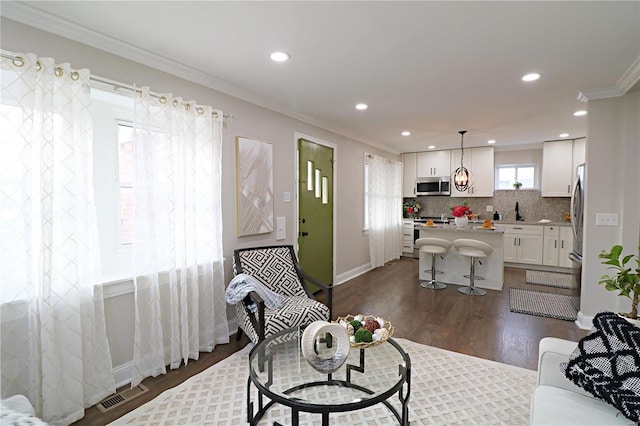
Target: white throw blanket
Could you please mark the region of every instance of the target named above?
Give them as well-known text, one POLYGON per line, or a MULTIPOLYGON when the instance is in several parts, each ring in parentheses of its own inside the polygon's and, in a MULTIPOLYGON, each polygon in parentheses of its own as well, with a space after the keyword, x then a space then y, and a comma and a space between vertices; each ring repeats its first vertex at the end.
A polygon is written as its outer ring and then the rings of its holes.
POLYGON ((246 274, 237 274, 232 280, 226 290, 226 301, 230 304, 236 304, 246 297, 251 291, 255 291, 264 301, 268 309, 279 309, 282 305, 285 297, 269 289, 259 281, 251 276, 246 274))

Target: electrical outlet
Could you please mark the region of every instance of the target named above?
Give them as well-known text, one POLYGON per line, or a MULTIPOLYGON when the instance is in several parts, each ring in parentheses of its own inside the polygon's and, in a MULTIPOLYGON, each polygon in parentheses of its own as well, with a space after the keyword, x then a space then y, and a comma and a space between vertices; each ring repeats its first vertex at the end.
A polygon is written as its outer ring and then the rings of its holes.
POLYGON ((284 192, 283 201, 284 202, 286 203, 291 202, 291 192, 284 192))
POLYGON ((618 214, 616 213, 596 213, 596 226, 618 226, 618 214))
POLYGON ((485 211, 490 212, 494 211, 493 210, 493 205, 486 205, 485 211))

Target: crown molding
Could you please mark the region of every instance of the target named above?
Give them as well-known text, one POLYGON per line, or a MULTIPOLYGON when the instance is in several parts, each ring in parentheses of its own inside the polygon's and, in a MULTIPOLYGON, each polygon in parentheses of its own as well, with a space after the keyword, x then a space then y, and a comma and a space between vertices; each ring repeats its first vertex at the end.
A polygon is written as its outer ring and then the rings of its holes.
POLYGON ((632 64, 618 81, 615 86, 596 89, 586 90, 579 93, 577 99, 582 102, 586 102, 590 100, 609 98, 622 96, 640 80, 640 57, 638 57, 632 64))
POLYGON ((291 110, 285 106, 257 93, 243 88, 196 69, 129 44, 57 16, 45 12, 35 7, 16 1, 2 1, 2 17, 45 31, 141 64, 217 91, 314 126, 397 155, 401 154, 399 150, 392 150, 380 141, 370 141, 364 136, 338 126, 323 122, 291 110))

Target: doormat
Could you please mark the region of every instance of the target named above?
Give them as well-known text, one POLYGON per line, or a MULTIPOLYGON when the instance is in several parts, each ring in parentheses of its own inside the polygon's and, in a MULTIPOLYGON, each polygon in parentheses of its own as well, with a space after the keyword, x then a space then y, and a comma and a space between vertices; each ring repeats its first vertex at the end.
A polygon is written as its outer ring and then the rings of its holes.
POLYGON ((572 303, 570 296, 558 294, 518 288, 510 288, 510 311, 512 312, 539 316, 569 321, 573 321, 577 319, 577 312, 572 303))
POLYGON ((572 278, 571 274, 532 270, 526 270, 526 283, 528 284, 545 286, 558 288, 569 289, 571 288, 572 278))

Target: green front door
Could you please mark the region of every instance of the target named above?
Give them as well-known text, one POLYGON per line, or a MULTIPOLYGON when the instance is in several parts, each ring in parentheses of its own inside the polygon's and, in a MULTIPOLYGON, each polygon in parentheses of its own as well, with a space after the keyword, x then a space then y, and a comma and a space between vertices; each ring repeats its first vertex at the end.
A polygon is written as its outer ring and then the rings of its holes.
POLYGON ((317 144, 304 139, 298 139, 299 163, 299 200, 298 253, 299 261, 304 271, 319 281, 328 284, 333 282, 333 156, 334 152, 332 148, 317 144))

